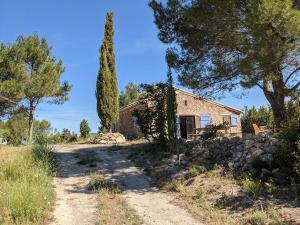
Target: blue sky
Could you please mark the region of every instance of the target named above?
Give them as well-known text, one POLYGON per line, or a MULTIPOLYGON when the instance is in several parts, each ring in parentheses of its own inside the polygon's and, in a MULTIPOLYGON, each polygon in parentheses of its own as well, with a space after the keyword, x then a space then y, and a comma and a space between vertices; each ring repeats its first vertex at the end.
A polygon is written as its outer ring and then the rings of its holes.
MULTIPOLYGON (((84 0, 0 0, 0 43, 13 43, 19 35, 29 35, 33 33, 46 37, 49 43, 53 48, 53 55, 57 58, 62 59, 66 68, 63 79, 69 81, 73 86, 69 101, 63 105, 57 105, 41 104, 37 112, 37 119, 45 119, 50 121, 52 126, 60 130, 66 128, 78 133, 80 121, 84 118, 88 120, 93 131, 96 132, 99 125, 99 121, 96 110, 95 86, 99 65, 99 50, 102 40, 104 30, 105 16, 107 12, 113 11, 115 15, 115 48, 117 72, 120 91, 128 82, 141 83, 150 83, 158 81, 164 81, 167 69, 165 61, 165 50, 167 46, 161 43, 157 37, 158 30, 155 25, 152 11, 148 6, 148 0, 84 0)), ((220 100, 221 103, 240 109, 245 105, 252 106, 267 105, 266 101, 260 89, 253 89, 242 99, 235 98, 232 94, 220 100)), ((240 94, 244 90, 237 90, 233 95, 240 94)))

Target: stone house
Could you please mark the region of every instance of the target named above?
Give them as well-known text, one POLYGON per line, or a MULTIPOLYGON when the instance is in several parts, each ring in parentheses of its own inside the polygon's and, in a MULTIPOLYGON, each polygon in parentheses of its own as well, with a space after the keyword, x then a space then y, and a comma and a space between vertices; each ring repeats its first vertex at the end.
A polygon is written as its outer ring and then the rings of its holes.
MULTIPOLYGON (((225 123, 229 125, 226 134, 232 136, 238 135, 239 137, 241 134, 241 119, 240 121, 241 112, 240 110, 203 98, 189 92, 176 88, 175 87, 177 106, 177 124, 179 132, 176 134, 182 138, 187 138, 195 136, 200 130, 201 133, 201 128, 205 128, 207 125, 212 124, 219 125, 217 124, 225 123)), ((140 102, 135 102, 125 107, 120 110, 120 118, 118 126, 119 131, 124 134, 128 138, 132 138, 136 137, 141 136, 140 132, 138 127, 136 118, 132 115, 134 110, 139 109, 143 106, 140 102)))

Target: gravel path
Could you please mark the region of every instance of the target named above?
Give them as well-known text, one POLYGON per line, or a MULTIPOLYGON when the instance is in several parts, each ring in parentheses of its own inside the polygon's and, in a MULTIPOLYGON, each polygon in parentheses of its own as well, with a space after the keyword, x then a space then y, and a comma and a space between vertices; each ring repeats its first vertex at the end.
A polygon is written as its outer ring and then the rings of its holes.
POLYGON ((85 172, 90 168, 87 166, 77 164, 78 160, 77 157, 81 152, 85 154, 90 153, 96 156, 98 160, 97 166, 104 172, 106 176, 119 184, 123 190, 123 196, 127 201, 130 207, 136 210, 137 214, 143 219, 145 225, 200 225, 201 223, 197 221, 183 209, 171 203, 173 199, 166 194, 159 191, 152 183, 150 178, 143 174, 139 168, 135 167, 133 163, 126 159, 128 154, 125 150, 119 151, 109 151, 102 147, 90 145, 72 145, 74 146, 58 147, 56 149, 62 177, 55 178, 55 185, 57 193, 57 201, 54 213, 55 221, 50 225, 67 225, 72 224, 77 225, 94 225, 96 222, 97 203, 95 194, 87 191, 87 186, 89 179, 85 172))

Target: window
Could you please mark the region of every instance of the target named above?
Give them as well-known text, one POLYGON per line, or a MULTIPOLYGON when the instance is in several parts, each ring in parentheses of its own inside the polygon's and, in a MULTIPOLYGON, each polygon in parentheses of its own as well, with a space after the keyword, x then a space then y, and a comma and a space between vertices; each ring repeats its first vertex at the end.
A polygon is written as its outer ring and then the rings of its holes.
POLYGON ((207 126, 211 124, 211 116, 208 114, 202 114, 200 117, 200 124, 201 128, 205 128, 207 126))
POLYGON ((223 118, 223 124, 226 124, 224 125, 229 126, 231 123, 231 116, 229 115, 224 115, 223 118))
POLYGON ((238 116, 236 115, 231 115, 231 126, 237 126, 238 124, 238 116))

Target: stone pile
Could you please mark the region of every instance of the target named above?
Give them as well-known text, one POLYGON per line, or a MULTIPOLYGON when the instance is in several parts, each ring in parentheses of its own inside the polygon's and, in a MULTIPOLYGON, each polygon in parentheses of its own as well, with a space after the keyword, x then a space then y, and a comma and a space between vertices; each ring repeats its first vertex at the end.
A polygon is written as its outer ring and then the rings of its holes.
POLYGON ((119 133, 101 133, 94 137, 94 139, 92 141, 93 144, 121 144, 126 142, 126 140, 123 134, 119 133))

